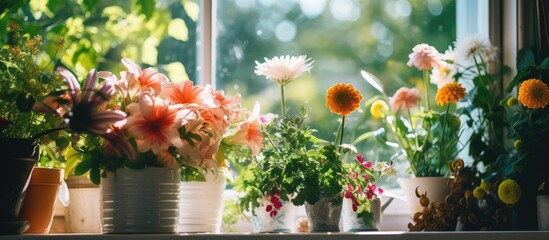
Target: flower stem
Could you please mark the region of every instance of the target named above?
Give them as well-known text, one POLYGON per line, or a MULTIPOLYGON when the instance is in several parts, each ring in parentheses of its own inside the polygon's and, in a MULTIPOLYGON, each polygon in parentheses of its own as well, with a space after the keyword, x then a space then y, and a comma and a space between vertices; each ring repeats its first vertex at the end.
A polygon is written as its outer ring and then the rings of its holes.
POLYGON ((281 113, 283 118, 284 116, 285 118, 286 114, 285 100, 284 85, 281 85, 280 90, 281 88, 281 104, 282 110, 281 108, 282 113, 281 113))
POLYGON ((338 152, 341 150, 340 146, 343 142, 344 130, 345 120, 345 116, 342 116, 341 124, 340 125, 338 129, 337 136, 336 134, 336 139, 335 143, 336 143, 338 150, 339 148, 338 152))
POLYGON ((423 77, 425 88, 425 99, 427 112, 430 112, 430 108, 429 91, 429 84, 430 86, 429 78, 429 74, 428 70, 423 70, 423 77))
POLYGON ((442 127, 442 133, 440 138, 439 160, 439 167, 441 167, 443 162, 444 149, 445 149, 444 143, 445 137, 446 139, 445 132, 446 128, 448 119, 448 115, 450 106, 450 104, 447 104, 446 110, 445 112, 444 119, 442 127))
POLYGON ((419 149, 419 147, 418 136, 415 128, 414 125, 410 110, 408 108, 407 110, 408 116, 412 130, 414 133, 414 137, 415 135, 414 140, 415 138, 416 151, 420 150, 419 149))

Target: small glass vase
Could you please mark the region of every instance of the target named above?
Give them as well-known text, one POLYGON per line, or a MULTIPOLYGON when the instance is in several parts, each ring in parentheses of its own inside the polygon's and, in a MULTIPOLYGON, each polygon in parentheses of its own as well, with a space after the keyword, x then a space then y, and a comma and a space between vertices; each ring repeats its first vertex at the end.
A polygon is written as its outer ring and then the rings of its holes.
POLYGON ((313 233, 334 232, 340 232, 339 223, 341 215, 342 204, 332 204, 333 197, 329 196, 323 196, 314 204, 305 203, 305 207, 309 224, 309 232, 313 233))

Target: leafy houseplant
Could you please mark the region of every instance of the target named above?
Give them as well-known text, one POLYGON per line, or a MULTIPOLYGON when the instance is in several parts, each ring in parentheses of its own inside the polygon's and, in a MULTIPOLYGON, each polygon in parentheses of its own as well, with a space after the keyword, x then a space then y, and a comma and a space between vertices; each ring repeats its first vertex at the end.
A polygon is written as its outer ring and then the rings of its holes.
MULTIPOLYGON (((304 56, 293 57, 287 56, 269 58, 263 63, 256 62, 256 74, 267 78, 278 83, 281 91, 281 116, 270 114, 264 115, 259 118, 260 128, 264 138, 260 154, 241 172, 236 182, 236 188, 245 194, 238 200, 241 211, 251 210, 252 214, 257 214, 256 209, 263 207, 272 219, 277 218, 283 206, 283 200, 288 204, 298 187, 296 170, 309 167, 304 165, 309 157, 309 148, 318 141, 312 134, 313 130, 309 129, 304 123, 307 117, 303 107, 300 116, 293 116, 287 115, 284 92, 285 86, 311 69, 311 60, 304 56)), ((289 229, 289 226, 277 226, 281 229, 289 229)))
MULTIPOLYGON (((5 165, 1 173, 1 196, 0 221, 14 221, 19 220, 19 211, 22 205, 23 197, 32 170, 40 156, 38 144, 52 142, 50 136, 39 138, 47 129, 55 127, 59 121, 32 112, 33 105, 47 94, 57 88, 57 76, 50 71, 52 67, 47 55, 41 53, 42 40, 40 36, 32 36, 23 32, 18 24, 10 23, 7 28, 7 42, 3 42, 0 49, 0 151, 2 155, 1 160, 5 165)), ((55 51, 60 50, 62 43, 55 43, 55 51)), ((20 220, 17 224, 27 224, 20 220)))

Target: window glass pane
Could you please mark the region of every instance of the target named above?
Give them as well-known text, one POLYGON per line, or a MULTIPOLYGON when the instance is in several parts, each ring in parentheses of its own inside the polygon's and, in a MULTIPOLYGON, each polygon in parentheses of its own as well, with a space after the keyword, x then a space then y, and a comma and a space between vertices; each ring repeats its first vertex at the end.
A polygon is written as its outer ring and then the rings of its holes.
MULTIPOLYGON (((110 0, 85 1, 77 0, 58 1, 50 0, 33 0, 28 3, 21 3, 20 9, 11 13, 7 16, 0 16, 0 26, 4 26, 9 22, 14 21, 19 23, 24 31, 33 35, 41 35, 45 41, 44 50, 53 55, 52 46, 64 38, 65 42, 63 50, 58 53, 57 57, 61 60, 60 64, 65 65, 82 78, 92 67, 100 70, 117 72, 124 69, 120 61, 122 57, 130 58, 143 67, 152 66, 156 67, 171 78, 179 80, 196 79, 196 46, 197 36, 196 29, 199 12, 198 0, 179 1, 175 0, 142 1, 110 0)), ((5 33, 0 33, 0 41, 5 38, 5 33)))
MULTIPOLYGON (((455 13, 456 3, 452 0, 401 0, 367 1, 344 0, 219 0, 217 12, 217 62, 216 71, 218 88, 224 89, 232 94, 241 92, 247 106, 251 106, 255 100, 262 104, 262 113, 271 112, 280 114, 280 98, 278 85, 254 74, 255 60, 262 62, 264 57, 270 58, 281 55, 307 55, 315 61, 311 72, 286 86, 286 97, 291 113, 297 114, 301 104, 308 110, 312 127, 319 130, 318 136, 332 141, 338 123, 336 115, 329 112, 325 106, 324 94, 328 87, 338 82, 353 83, 363 94, 366 100, 377 93, 360 77, 360 70, 364 69, 378 76, 383 82, 388 93, 392 95, 400 86, 412 86, 421 81, 421 73, 414 68, 406 66, 408 55, 416 44, 426 42, 442 52, 456 39, 455 13)), ((369 112, 363 108, 363 114, 352 114, 348 128, 358 128, 357 134, 377 127, 368 121, 369 112)))

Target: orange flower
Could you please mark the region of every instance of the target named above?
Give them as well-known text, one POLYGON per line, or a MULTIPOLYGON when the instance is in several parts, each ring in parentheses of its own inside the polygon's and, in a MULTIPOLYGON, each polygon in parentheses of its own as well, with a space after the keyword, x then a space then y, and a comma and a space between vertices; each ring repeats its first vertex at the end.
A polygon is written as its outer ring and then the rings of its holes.
POLYGON ((146 93, 142 93, 137 103, 133 103, 127 106, 130 115, 124 128, 127 130, 129 135, 136 138, 139 152, 146 152, 149 150, 156 154, 168 149, 171 146, 180 147, 184 144, 179 135, 178 128, 191 120, 195 120, 195 114, 188 109, 181 109, 181 105, 171 105, 166 101, 146 93))
POLYGON ((330 111, 343 116, 347 116, 358 108, 363 97, 358 90, 354 88, 351 84, 338 83, 329 88, 326 93, 326 105, 330 110, 330 111))
POLYGON ((141 67, 131 60, 132 59, 124 58, 121 61, 127 69, 124 75, 128 85, 131 88, 136 85, 140 90, 145 91, 153 91, 154 95, 158 95, 161 89, 163 84, 169 82, 168 78, 163 74, 152 68, 147 68, 142 70, 141 67))
POLYGON ((519 90, 518 96, 518 100, 525 106, 529 108, 544 108, 549 102, 549 87, 545 83, 538 79, 529 79, 521 83, 519 90))
POLYGON ((439 90, 436 95, 436 100, 438 104, 442 106, 450 103, 454 103, 454 104, 465 96, 466 92, 465 93, 465 88, 462 87, 460 83, 454 82, 445 85, 441 88, 439 90))

